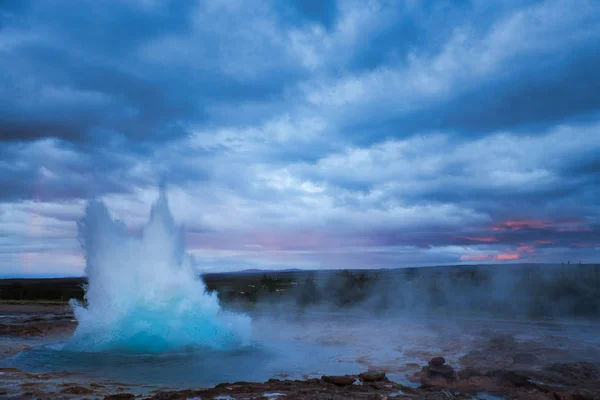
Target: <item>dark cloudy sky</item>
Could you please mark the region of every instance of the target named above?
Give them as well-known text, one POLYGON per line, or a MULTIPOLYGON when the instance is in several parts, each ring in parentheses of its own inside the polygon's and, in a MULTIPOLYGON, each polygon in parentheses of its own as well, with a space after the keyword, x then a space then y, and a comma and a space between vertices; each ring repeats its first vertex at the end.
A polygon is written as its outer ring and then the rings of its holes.
POLYGON ((209 1, 109 0, 1 0, 0 5, 0 275, 82 275, 83 261, 76 237, 76 223, 88 198, 103 198, 113 214, 137 233, 157 195, 156 185, 164 175, 170 184, 169 196, 176 220, 185 225, 188 248, 205 271, 253 268, 323 268, 388 267, 475 262, 600 262, 600 2, 594 0, 536 1, 213 0, 209 1))

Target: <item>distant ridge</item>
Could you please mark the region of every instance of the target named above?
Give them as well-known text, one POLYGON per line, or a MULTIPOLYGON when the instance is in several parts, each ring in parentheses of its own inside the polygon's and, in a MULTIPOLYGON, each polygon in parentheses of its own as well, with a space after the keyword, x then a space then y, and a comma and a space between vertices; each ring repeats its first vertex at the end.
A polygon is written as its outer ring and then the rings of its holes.
MULTIPOLYGON (((400 272, 405 269, 413 269, 436 270, 441 271, 445 269, 463 268, 470 269, 508 269, 531 268, 564 268, 581 266, 600 265, 600 262, 592 263, 572 263, 570 264, 557 262, 551 263, 540 263, 512 262, 510 263, 459 264, 432 265, 414 266, 408 266, 381 268, 335 268, 313 269, 290 268, 288 269, 248 269, 232 271, 200 271, 199 275, 224 275, 247 274, 265 274, 288 273, 335 273, 343 270, 347 270, 353 273, 395 272, 400 272)), ((70 280, 77 280, 84 281, 88 278, 84 276, 24 276, 0 275, 0 281, 45 281, 49 282, 53 280, 59 281, 70 280)))
POLYGON ((215 271, 201 273, 201 275, 234 275, 239 274, 243 275, 262 274, 297 273, 304 273, 311 274, 315 273, 322 274, 334 274, 344 270, 347 270, 353 273, 373 273, 377 272, 390 273, 400 273, 404 270, 409 269, 418 269, 432 272, 436 271, 440 272, 453 270, 457 268, 469 269, 486 270, 518 269, 525 268, 553 268, 573 266, 577 266, 579 264, 562 265, 559 263, 528 263, 520 262, 518 263, 510 263, 458 264, 435 265, 427 266, 407 266, 391 268, 350 268, 346 269, 342 268, 330 269, 301 269, 297 268, 283 269, 249 269, 219 272, 215 271))
POLYGON ((220 272, 211 272, 207 274, 241 274, 239 273, 248 274, 270 273, 291 272, 300 272, 307 271, 309 270, 305 270, 296 268, 292 268, 288 269, 279 269, 275 270, 257 269, 247 269, 234 271, 220 272))

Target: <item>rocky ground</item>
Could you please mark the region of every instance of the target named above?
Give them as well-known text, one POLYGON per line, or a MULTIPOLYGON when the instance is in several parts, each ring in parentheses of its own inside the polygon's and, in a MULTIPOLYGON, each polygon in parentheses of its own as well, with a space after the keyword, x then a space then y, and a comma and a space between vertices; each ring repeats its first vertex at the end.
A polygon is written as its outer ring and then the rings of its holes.
MULTIPOLYGON (((147 386, 135 386, 113 381, 92 381, 84 376, 72 373, 31 373, 9 368, 0 368, 0 399, 149 399, 160 400, 183 399, 382 399, 492 399, 496 398, 574 400, 600 399, 600 367, 595 361, 598 348, 582 348, 583 354, 576 354, 577 361, 561 362, 570 348, 558 338, 550 345, 533 341, 517 340, 514 335, 491 332, 472 342, 471 348, 453 366, 440 354, 422 353, 420 359, 430 358, 410 378, 415 388, 390 381, 384 371, 371 371, 360 375, 330 376, 301 380, 287 380, 271 379, 266 382, 225 382, 210 388, 183 390, 168 390, 147 386)), ((26 348, 69 336, 76 325, 67 308, 61 306, 15 305, 0 305, 0 359, 11 356, 26 348)))
POLYGON ((600 371, 597 366, 588 363, 555 364, 536 373, 505 370, 492 371, 484 374, 466 368, 456 373, 451 367, 443 368, 430 365, 423 367, 420 377, 421 386, 414 389, 388 380, 384 373, 376 371, 361 375, 325 376, 319 379, 297 380, 287 380, 271 379, 265 383, 246 382, 222 383, 207 389, 165 391, 145 387, 131 387, 124 383, 86 381, 74 374, 61 373, 33 374, 13 369, 0 368, 0 398, 13 399, 139 399, 162 400, 215 399, 225 400, 240 399, 390 399, 484 399, 497 398, 571 400, 600 399, 600 371))
POLYGON ((0 359, 11 356, 34 345, 66 337, 71 334, 76 326, 69 305, 17 304, 0 304, 0 359))

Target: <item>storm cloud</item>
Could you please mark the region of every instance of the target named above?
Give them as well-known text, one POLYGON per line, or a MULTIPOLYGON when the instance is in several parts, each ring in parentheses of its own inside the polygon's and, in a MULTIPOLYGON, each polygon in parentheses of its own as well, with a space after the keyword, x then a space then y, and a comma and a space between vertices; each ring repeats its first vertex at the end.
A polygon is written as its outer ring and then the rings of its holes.
POLYGON ((84 271, 74 225, 88 199, 102 197, 115 217, 125 220, 134 235, 157 193, 157 183, 166 179, 175 218, 186 227, 188 247, 202 270, 213 271, 252 268, 388 268, 417 265, 493 262, 596 262, 600 247, 600 26, 600 5, 594 1, 390 1, 151 1, 81 1, 74 3, 43 1, 3 1, 0 8, 0 275, 77 275, 84 271))

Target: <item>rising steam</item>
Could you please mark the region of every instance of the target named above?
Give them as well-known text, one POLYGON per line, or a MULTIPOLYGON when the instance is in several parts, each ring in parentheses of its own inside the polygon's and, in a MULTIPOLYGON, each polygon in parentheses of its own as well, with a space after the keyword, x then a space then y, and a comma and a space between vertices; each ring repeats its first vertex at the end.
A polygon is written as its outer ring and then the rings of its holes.
POLYGON ((86 273, 89 280, 85 294, 86 306, 73 300, 71 304, 79 324, 66 349, 76 351, 106 351, 111 350, 152 353, 195 347, 228 348, 240 345, 250 339, 250 319, 246 316, 221 310, 217 296, 205 293, 205 286, 192 267, 190 258, 184 251, 182 229, 176 226, 171 215, 165 190, 161 189, 159 197, 152 208, 150 218, 139 239, 129 235, 123 223, 111 218, 105 205, 98 201, 89 202, 82 219, 78 222, 79 238, 86 256, 86 273))

